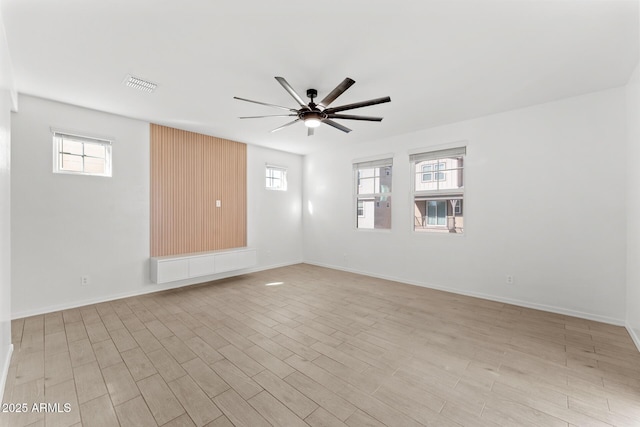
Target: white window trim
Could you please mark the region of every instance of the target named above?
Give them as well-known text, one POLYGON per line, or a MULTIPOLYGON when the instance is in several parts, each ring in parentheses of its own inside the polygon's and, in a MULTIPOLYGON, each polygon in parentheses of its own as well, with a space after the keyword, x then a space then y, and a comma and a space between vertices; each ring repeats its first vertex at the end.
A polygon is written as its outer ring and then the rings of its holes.
POLYGON ((73 131, 67 131, 55 128, 50 128, 52 133, 53 161, 53 173, 58 174, 79 175, 105 177, 112 177, 112 147, 114 140, 113 138, 90 135, 86 133, 73 131), (101 145, 105 147, 105 173, 97 173, 81 171, 71 171, 61 169, 60 161, 61 147, 64 136, 74 138, 79 141, 97 145, 101 145))
POLYGON ((288 173, 288 169, 285 167, 267 163, 265 166, 265 189, 271 191, 282 191, 286 192, 288 188, 288 181, 287 177, 288 173), (283 185, 276 187, 270 187, 266 185, 266 179, 269 178, 266 174, 270 170, 277 170, 282 172, 282 179, 283 185))

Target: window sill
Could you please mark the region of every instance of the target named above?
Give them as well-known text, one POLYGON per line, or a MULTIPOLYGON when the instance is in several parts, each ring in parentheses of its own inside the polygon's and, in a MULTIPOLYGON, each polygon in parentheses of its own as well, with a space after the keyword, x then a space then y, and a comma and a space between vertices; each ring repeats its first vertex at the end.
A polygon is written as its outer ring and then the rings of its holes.
POLYGON ((354 228, 355 233, 356 232, 371 233, 391 233, 392 229, 376 229, 358 228, 354 228))

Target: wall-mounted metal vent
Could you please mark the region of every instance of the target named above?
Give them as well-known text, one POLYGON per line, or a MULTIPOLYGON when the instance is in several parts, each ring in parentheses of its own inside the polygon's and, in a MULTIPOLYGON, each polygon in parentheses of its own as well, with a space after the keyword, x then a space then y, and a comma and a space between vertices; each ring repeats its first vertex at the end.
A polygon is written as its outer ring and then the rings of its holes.
POLYGON ((126 86, 130 87, 147 92, 154 92, 157 87, 157 84, 140 78, 129 75, 128 74, 123 82, 126 86))

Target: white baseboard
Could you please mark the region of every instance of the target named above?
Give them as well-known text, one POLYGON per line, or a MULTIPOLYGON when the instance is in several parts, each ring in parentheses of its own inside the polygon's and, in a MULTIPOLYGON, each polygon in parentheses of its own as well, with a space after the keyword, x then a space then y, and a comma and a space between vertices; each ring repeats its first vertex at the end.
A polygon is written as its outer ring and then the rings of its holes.
POLYGON ((399 282, 422 287, 474 297, 538 310, 601 322, 618 326, 625 326, 625 320, 621 319, 568 309, 566 308, 536 303, 487 294, 467 291, 454 288, 407 280, 402 278, 391 276, 375 274, 350 268, 321 263, 305 260, 306 264, 314 265, 327 268, 344 271, 377 278, 399 282))
POLYGON ((13 351, 13 344, 9 344, 7 353, 4 358, 4 362, 0 379, 0 403, 4 402, 3 401, 3 395, 5 388, 9 370, 9 368, 13 351))
POLYGON ((640 350, 640 338, 637 334, 634 328, 627 322, 625 322, 625 326, 635 345, 638 350, 639 352, 640 350))
POLYGON ((114 294, 93 298, 81 300, 16 312, 12 312, 11 316, 12 320, 64 310, 126 298, 148 294, 173 289, 201 284, 213 281, 241 275, 303 263, 302 259, 292 262, 256 267, 219 274, 211 276, 204 276, 200 278, 162 284, 150 284, 144 289, 128 292, 114 294))

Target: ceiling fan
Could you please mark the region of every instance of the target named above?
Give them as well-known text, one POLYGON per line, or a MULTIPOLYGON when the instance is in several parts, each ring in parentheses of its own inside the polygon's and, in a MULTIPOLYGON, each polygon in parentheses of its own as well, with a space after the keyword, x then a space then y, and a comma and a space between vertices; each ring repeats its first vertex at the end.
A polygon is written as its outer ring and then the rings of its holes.
POLYGON ((314 135, 314 129, 323 123, 347 133, 352 130, 332 120, 337 119, 372 121, 380 122, 383 118, 377 117, 343 114, 337 114, 340 112, 388 102, 392 101, 389 96, 330 108, 329 105, 356 82, 352 79, 346 78, 320 102, 316 104, 313 99, 317 97, 317 89, 308 89, 306 93, 311 100, 307 105, 300 96, 283 77, 274 77, 292 97, 296 100, 300 108, 296 109, 252 100, 238 97, 234 97, 234 99, 287 110, 290 114, 240 117, 240 119, 246 119, 272 117, 297 117, 296 119, 279 127, 272 130, 271 132, 275 132, 293 124, 297 122, 302 121, 308 129, 308 136, 314 135))

